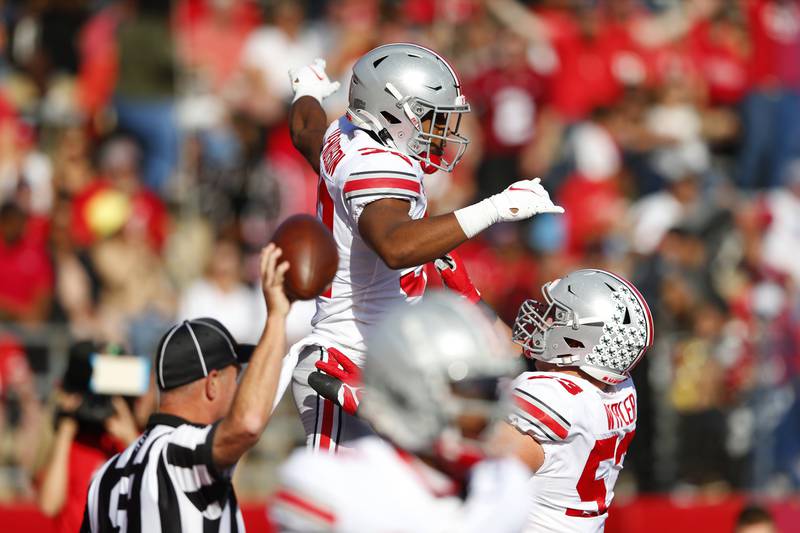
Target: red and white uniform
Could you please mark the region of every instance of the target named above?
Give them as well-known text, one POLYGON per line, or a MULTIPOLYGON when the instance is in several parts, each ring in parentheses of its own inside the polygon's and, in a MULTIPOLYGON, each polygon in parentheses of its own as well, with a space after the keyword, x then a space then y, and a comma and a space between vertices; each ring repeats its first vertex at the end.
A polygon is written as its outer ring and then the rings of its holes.
POLYGON ((344 118, 340 118, 327 129, 321 154, 318 216, 333 232, 339 255, 339 266, 330 291, 317 299, 317 312, 312 322, 313 333, 336 342, 357 363, 361 363, 364 350, 364 330, 376 323, 387 309, 398 302, 412 302, 421 297, 425 287, 425 278, 422 266, 403 270, 391 270, 362 238, 358 230, 358 221, 363 209, 370 203, 388 197, 409 201, 409 216, 413 219, 424 218, 427 206, 422 180, 424 174, 418 161, 382 146, 364 131, 355 128, 344 118))
POLYGON ((281 532, 404 533, 485 533, 508 533, 521 531, 528 513, 528 498, 525 488, 531 472, 515 459, 482 461, 472 469, 467 495, 464 501, 457 496, 458 485, 442 473, 426 465, 416 457, 400 450, 377 437, 366 437, 355 442, 351 448, 335 456, 315 454, 303 449, 294 453, 280 471, 282 486, 273 503, 271 516, 277 523, 281 532))
POLYGON ((635 388, 630 378, 605 392, 588 381, 572 375, 558 372, 525 372, 513 382, 514 412, 508 416, 508 422, 521 432, 529 435, 543 446, 545 458, 543 464, 529 482, 528 489, 531 505, 525 533, 545 531, 599 532, 603 529, 614 494, 613 490, 629 445, 634 436, 637 416, 637 400, 635 388))
POLYGON ((388 309, 399 302, 413 303, 422 296, 427 284, 423 266, 401 270, 390 269, 362 238, 358 229, 358 220, 364 208, 373 201, 390 198, 409 201, 409 215, 413 220, 425 217, 427 203, 422 180, 424 173, 418 161, 385 147, 343 117, 330 125, 325 135, 320 160, 320 173, 317 216, 333 233, 339 256, 339 265, 330 290, 316 299, 317 311, 312 321, 312 333, 293 347, 284 362, 278 398, 282 396, 291 376, 294 397, 300 413, 310 448, 335 451, 340 443, 362 436, 369 431, 365 423, 344 413, 330 402, 319 397, 307 383, 308 374, 315 370, 314 362, 327 356, 326 349, 334 346, 358 365, 363 366, 365 351, 364 335, 388 309))

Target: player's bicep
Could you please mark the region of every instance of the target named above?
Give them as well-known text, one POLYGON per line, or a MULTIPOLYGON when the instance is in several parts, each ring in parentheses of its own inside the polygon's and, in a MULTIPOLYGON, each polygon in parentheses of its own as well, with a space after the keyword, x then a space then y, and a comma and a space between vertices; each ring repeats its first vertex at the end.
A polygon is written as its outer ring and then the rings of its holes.
POLYGON ((544 464, 545 452, 543 447, 532 435, 520 431, 519 428, 509 423, 501 423, 498 428, 495 436, 493 440, 498 448, 508 454, 516 457, 535 473, 544 464))
POLYGON ((392 231, 400 225, 411 220, 409 212, 409 201, 395 198, 383 198, 371 202, 364 207, 358 219, 358 230, 365 242, 385 261, 396 243, 392 243, 392 231))

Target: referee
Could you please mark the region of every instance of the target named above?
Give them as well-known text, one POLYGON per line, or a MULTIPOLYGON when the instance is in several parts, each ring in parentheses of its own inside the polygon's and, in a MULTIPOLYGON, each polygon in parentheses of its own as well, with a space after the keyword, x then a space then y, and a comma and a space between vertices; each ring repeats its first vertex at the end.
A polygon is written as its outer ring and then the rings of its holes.
POLYGON ((81 532, 106 533, 244 532, 244 525, 231 482, 234 467, 242 455, 257 442, 269 419, 285 347, 285 319, 290 307, 281 285, 289 263, 277 264, 281 250, 270 244, 261 253, 262 287, 268 311, 266 326, 257 346, 239 345, 220 322, 207 318, 193 319, 174 326, 162 337, 155 360, 156 377, 160 392, 158 413, 152 415, 142 436, 122 453, 110 459, 96 474, 90 486, 81 532), (249 360, 249 364, 237 388, 241 365, 249 360))

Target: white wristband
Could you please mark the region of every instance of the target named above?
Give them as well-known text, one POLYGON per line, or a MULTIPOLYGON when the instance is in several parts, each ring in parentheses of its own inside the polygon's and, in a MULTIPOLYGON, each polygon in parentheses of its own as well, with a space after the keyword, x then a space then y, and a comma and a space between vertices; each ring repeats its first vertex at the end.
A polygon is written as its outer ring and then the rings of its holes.
POLYGON ((499 220, 499 215, 497 209, 490 199, 484 199, 483 201, 455 211, 454 213, 459 223, 467 238, 471 238, 495 223, 499 220))

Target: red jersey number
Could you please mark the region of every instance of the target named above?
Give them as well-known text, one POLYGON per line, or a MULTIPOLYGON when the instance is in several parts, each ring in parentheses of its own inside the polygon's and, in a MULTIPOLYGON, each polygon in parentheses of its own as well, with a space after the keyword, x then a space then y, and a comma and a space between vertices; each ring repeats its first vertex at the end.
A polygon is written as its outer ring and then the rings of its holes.
MULTIPOLYGON (((606 500, 607 490, 605 477, 597 478, 597 471, 601 463, 612 460, 614 465, 621 465, 628 448, 636 431, 626 432, 622 437, 613 436, 596 441, 594 446, 590 453, 582 473, 577 484, 576 489, 582 502, 595 502, 598 507, 597 515, 602 515, 607 511, 606 500)), ((580 511, 568 510, 566 514, 584 516, 580 511)))
MULTIPOLYGON (((324 179, 320 175, 318 187, 317 210, 317 215, 328 229, 333 233, 334 215, 334 207, 332 199, 324 179)), ((320 296, 327 298, 332 298, 332 288, 330 287, 320 296)))

